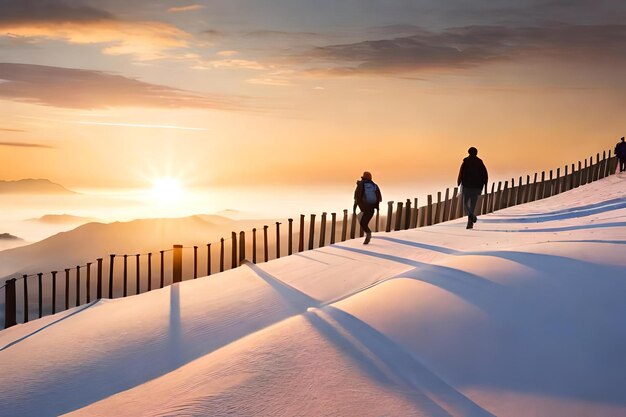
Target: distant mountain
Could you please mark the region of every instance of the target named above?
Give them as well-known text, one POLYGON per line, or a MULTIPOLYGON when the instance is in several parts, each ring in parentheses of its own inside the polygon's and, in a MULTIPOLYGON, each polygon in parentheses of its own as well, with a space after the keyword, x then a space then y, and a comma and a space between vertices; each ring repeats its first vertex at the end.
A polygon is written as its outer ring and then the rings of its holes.
MULTIPOLYGON (((94 261, 100 257, 108 259, 109 254, 127 254, 132 256, 138 253, 154 252, 156 258, 160 250, 170 250, 173 244, 183 244, 186 248, 195 245, 199 246, 199 254, 205 256, 207 243, 213 243, 212 250, 217 256, 219 238, 229 239, 231 232, 248 231, 255 227, 262 227, 264 220, 234 220, 214 215, 196 215, 182 218, 143 219, 126 222, 102 223, 94 222, 82 225, 70 231, 62 232, 41 241, 28 245, 0 251, 0 277, 15 276, 25 273, 44 272, 66 268, 94 261)), ((185 257, 191 256, 192 250, 185 250, 185 257)), ((268 221, 264 224, 274 224, 268 221)), ((167 268, 172 261, 168 261, 167 268)))
POLYGON ((39 222, 49 224, 59 225, 68 224, 73 224, 77 225, 97 221, 97 219, 88 217, 77 216, 65 214, 48 214, 39 218, 29 219, 29 221, 35 222, 39 222))
POLYGON ((77 194, 76 192, 69 190, 61 185, 52 182, 46 179, 22 179, 24 180, 9 181, 0 180, 0 194, 77 194))
POLYGON ((7 240, 11 241, 12 240, 22 240, 22 239, 16 236, 12 235, 8 233, 3 233, 1 234, 0 235, 0 240, 4 240, 3 241, 7 240))
POLYGON ((21 246, 28 244, 21 238, 8 233, 0 233, 0 251, 1 251, 21 246))

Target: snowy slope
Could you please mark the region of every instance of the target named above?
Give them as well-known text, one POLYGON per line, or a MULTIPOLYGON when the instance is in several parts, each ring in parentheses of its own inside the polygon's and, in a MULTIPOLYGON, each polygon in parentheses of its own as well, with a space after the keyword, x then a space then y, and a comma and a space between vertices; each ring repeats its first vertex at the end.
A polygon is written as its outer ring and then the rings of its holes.
POLYGON ((101 301, 0 332, 0 416, 144 416, 568 416, 626 416, 626 176, 614 176, 558 196, 481 217, 474 231, 466 231, 462 220, 409 231, 376 234, 368 247, 355 240, 259 265, 247 264, 241 268, 133 297, 101 301))

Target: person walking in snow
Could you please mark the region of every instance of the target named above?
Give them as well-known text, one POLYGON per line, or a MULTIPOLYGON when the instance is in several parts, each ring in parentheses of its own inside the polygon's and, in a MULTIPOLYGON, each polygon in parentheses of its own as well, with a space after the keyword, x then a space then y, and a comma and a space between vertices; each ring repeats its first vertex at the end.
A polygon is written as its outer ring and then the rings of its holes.
POLYGON ((375 210, 379 210, 379 205, 382 200, 382 196, 379 188, 372 180, 372 173, 365 171, 362 176, 361 180, 357 181, 357 185, 354 194, 354 202, 353 211, 355 214, 357 205, 361 211, 361 215, 359 221, 362 229, 365 233, 365 237, 364 244, 368 244, 371 239, 371 231, 369 227, 369 223, 373 216, 375 210))
POLYGON ((622 137, 620 143, 619 141, 615 147, 615 154, 618 159, 619 163, 619 172, 623 172, 626 171, 626 146, 625 139, 626 138, 622 137))
POLYGON ((478 198, 482 192, 482 189, 487 186, 488 178, 488 174, 487 169, 481 159, 477 157, 478 151, 474 146, 468 149, 469 156, 464 159, 461 165, 458 177, 457 184, 462 187, 463 205, 468 216, 467 229, 473 229, 473 224, 477 222, 477 217, 474 213, 478 198))

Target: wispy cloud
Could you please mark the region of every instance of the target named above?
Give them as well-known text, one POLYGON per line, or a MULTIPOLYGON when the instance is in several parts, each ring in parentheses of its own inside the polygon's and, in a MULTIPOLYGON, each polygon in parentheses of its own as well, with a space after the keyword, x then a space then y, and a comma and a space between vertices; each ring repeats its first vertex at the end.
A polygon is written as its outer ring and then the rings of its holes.
POLYGON ((626 55, 626 25, 552 25, 537 27, 474 26, 451 28, 438 32, 408 26, 387 28, 389 30, 414 30, 414 35, 386 39, 368 40, 356 43, 332 45, 315 48, 307 53, 294 55, 294 61, 310 63, 308 70, 313 74, 328 75, 378 74, 402 73, 438 69, 460 69, 487 64, 491 62, 521 60, 538 57, 546 57, 554 59, 624 59, 626 55))
POLYGON ((172 125, 145 124, 127 123, 103 122, 83 121, 76 121, 75 124, 84 125, 104 126, 119 127, 145 128, 156 129, 171 129, 178 130, 201 131, 209 130, 205 128, 188 127, 172 125))
POLYGON ((207 63, 214 68, 234 68, 254 70, 266 70, 270 67, 257 61, 244 59, 234 59, 230 58, 228 59, 214 60, 207 63))
POLYGON ((55 148, 52 146, 43 144, 35 143, 13 142, 0 142, 0 146, 5 147, 31 148, 36 148, 51 149, 55 148))
POLYGON ((288 86, 292 85, 291 81, 286 79, 267 77, 259 77, 255 78, 249 79, 245 82, 252 84, 272 86, 288 86))
POLYGON ((198 108, 229 110, 244 109, 243 105, 238 98, 196 93, 156 84, 147 83, 139 80, 105 72, 24 64, 0 63, 0 78, 7 81, 0 84, 0 98, 43 105, 68 108, 85 109, 120 107, 198 108))
POLYGON ((191 11, 197 10, 204 9, 206 6, 198 4, 192 4, 190 5, 178 7, 172 7, 166 10, 170 13, 175 13, 191 11))
POLYGON ((26 132, 26 130, 19 129, 7 128, 0 128, 0 131, 7 132, 26 132))
POLYGON ((101 51, 106 54, 115 55, 129 54, 143 60, 157 59, 166 56, 165 51, 176 48, 184 48, 188 46, 189 34, 169 24, 155 21, 132 21, 120 19, 108 12, 93 7, 82 5, 78 2, 70 3, 60 0, 1 0, 0 5, 0 36, 22 37, 28 39, 53 39, 75 44, 106 44, 101 51))

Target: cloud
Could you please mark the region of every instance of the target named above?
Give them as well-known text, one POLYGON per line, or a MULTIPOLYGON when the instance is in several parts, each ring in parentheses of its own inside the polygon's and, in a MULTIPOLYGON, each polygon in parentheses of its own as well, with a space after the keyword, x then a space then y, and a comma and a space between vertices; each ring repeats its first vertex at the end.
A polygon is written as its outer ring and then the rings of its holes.
POLYGON ((473 26, 452 28, 437 32, 416 28, 413 35, 390 39, 370 40, 355 43, 324 46, 311 50, 303 56, 293 56, 297 60, 306 59, 314 64, 308 70, 313 73, 325 75, 337 75, 415 72, 434 69, 459 69, 478 66, 497 61, 520 60, 538 57, 550 57, 556 59, 623 59, 626 55, 626 25, 554 25, 542 27, 473 26))
POLYGON ((239 51, 233 50, 223 50, 216 53, 218 54, 216 55, 228 57, 238 55, 239 53, 239 51))
POLYGON ((214 60, 207 63, 214 68, 233 68, 253 70, 267 70, 269 67, 266 65, 256 61, 243 59, 234 59, 230 58, 228 59, 214 60))
POLYGON ((247 83, 260 85, 273 86, 289 86, 293 84, 290 81, 285 79, 268 77, 257 77, 259 78, 254 78, 246 80, 247 83))
POLYGON ((88 109, 118 107, 196 108, 232 110, 243 108, 237 100, 220 96, 211 96, 144 82, 139 80, 105 72, 25 64, 0 63, 0 79, 5 81, 0 84, 0 98, 42 105, 67 108, 88 109))
POLYGON ((257 39, 262 38, 276 38, 293 40, 294 39, 308 39, 323 36, 318 33, 314 32, 283 31, 275 30, 253 30, 255 31, 245 32, 244 37, 257 39))
POLYGON ((170 13, 175 13, 191 11, 198 10, 205 8, 205 6, 203 5, 197 4, 194 4, 185 6, 177 7, 172 7, 166 10, 170 13))
POLYGON ((118 127, 146 128, 151 129, 165 129, 180 130, 201 131, 209 130, 205 128, 190 127, 174 125, 148 124, 129 123, 117 122, 104 122, 82 121, 78 121, 74 124, 99 126, 118 127))
POLYGON ((0 36, 29 38, 62 40, 74 44, 103 44, 102 53, 113 55, 131 54, 142 60, 148 60, 162 58, 168 49, 187 47, 189 34, 169 24, 153 21, 130 21, 120 19, 108 12, 78 3, 59 0, 3 0, 0 4, 0 36))
POLYGON ((223 36, 223 33, 221 31, 214 29, 207 29, 202 32, 203 35, 208 38, 213 40, 223 36))
POLYGON ((0 142, 0 147, 10 147, 31 148, 38 148, 53 149, 54 147, 49 145, 34 143, 12 142, 0 142))
POLYGON ((20 129, 4 128, 0 128, 0 131, 7 132, 27 132, 24 130, 20 129))

